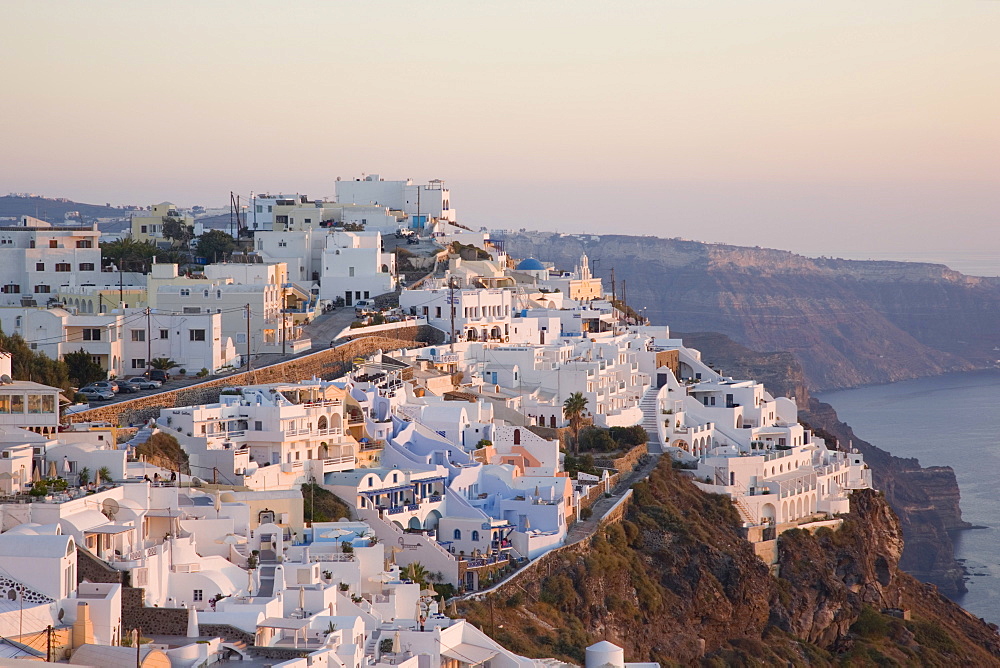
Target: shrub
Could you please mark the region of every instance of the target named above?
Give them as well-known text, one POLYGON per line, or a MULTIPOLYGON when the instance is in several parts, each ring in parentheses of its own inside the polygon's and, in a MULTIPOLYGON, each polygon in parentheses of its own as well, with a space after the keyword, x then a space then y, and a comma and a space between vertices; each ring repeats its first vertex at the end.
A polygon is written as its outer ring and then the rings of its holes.
POLYGON ((186 369, 182 368, 179 370, 179 374, 182 375, 186 375, 187 372, 186 369))
POLYGON ((208 375, 209 375, 209 370, 206 368, 202 368, 196 375, 197 377, 202 378, 208 375))
POLYGON ((393 643, 393 638, 385 638, 380 641, 379 648, 380 653, 386 653, 391 652, 393 643))
POLYGON ((579 447, 581 451, 611 452, 618 449, 618 443, 611 436, 608 430, 597 427, 588 427, 581 430, 579 434, 579 447))
POLYGON ((627 427, 611 427, 609 431, 611 438, 621 445, 631 447, 646 443, 648 439, 648 435, 644 427, 640 425, 634 425, 627 427))
POLYGON ((581 509, 580 516, 582 520, 587 520, 591 518, 593 514, 593 511, 591 507, 586 507, 581 509))

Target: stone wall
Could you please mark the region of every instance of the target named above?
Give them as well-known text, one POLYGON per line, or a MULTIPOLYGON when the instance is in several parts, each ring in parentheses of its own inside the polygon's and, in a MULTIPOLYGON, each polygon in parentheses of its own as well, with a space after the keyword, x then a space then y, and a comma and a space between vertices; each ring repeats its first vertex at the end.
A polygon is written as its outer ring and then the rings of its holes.
POLYGON ((648 448, 646 443, 635 446, 618 458, 608 459, 595 459, 595 464, 600 467, 615 469, 622 473, 626 473, 630 472, 636 467, 643 456, 648 454, 648 448))
POLYGON ((279 659, 283 661, 299 658, 303 658, 309 656, 310 650, 279 647, 273 647, 251 646, 247 650, 250 655, 257 657, 273 659, 279 659))
POLYGON ((142 423, 158 416, 161 409, 174 407, 217 402, 222 388, 266 382, 293 382, 317 377, 330 379, 342 375, 348 371, 354 358, 367 356, 379 350, 387 351, 422 346, 415 338, 408 338, 409 334, 420 335, 420 331, 393 332, 398 338, 368 336, 351 340, 335 347, 318 351, 304 356, 249 371, 211 380, 184 388, 152 394, 76 413, 68 417, 72 422, 105 421, 115 425, 126 425, 142 423))
POLYGON ((144 603, 144 589, 140 588, 124 587, 122 591, 122 608, 123 630, 139 627, 144 635, 163 635, 186 636, 189 612, 186 608, 174 608, 146 607, 144 603))
POLYGON ((241 641, 245 643, 249 646, 253 645, 255 641, 255 634, 235 627, 227 624, 199 624, 199 635, 207 637, 220 637, 226 642, 237 642, 241 641))
POLYGON ((124 573, 114 569, 81 546, 77 544, 77 576, 78 582, 107 583, 122 583, 124 579, 124 573))

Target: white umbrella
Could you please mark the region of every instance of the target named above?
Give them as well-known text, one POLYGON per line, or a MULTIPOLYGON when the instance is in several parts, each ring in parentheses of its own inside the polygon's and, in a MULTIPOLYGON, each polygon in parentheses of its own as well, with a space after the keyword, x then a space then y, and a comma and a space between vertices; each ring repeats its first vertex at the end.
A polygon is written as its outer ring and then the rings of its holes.
POLYGON ((221 539, 217 539, 215 542, 219 544, 224 544, 233 545, 242 544, 247 542, 245 537, 236 535, 237 534, 229 533, 221 539))
POLYGON ((526 530, 531 528, 530 521, 530 519, 527 515, 525 518, 524 525, 524 529, 526 530))
POLYGON ((48 478, 56 478, 58 475, 56 461, 50 461, 49 463, 48 478))
POLYGON ((392 647, 391 651, 395 654, 402 653, 400 632, 397 630, 394 634, 393 640, 392 647))
POLYGON ((344 537, 348 535, 352 535, 354 532, 349 531, 337 528, 323 532, 319 536, 323 538, 328 538, 335 539, 344 537))
POLYGON ((100 470, 96 470, 94 476, 94 480, 93 480, 95 487, 99 487, 101 483, 101 477, 100 470))
POLYGON ((304 587, 300 585, 299 590, 299 607, 303 612, 303 617, 305 610, 305 594, 304 587))
POLYGON ((220 490, 216 490, 214 497, 214 508, 216 512, 217 518, 221 509, 221 494, 220 490))
POLYGON ((63 460, 62 467, 63 472, 67 473, 71 472, 71 468, 70 463, 68 459, 68 456, 64 456, 63 460))

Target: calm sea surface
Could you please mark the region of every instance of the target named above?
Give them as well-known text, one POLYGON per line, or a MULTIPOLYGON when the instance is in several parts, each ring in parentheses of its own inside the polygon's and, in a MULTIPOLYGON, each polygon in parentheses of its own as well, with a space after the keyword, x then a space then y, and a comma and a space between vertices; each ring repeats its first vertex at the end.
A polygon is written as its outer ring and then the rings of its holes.
POLYGON ((965 521, 987 528, 960 532, 955 537, 956 557, 963 560, 969 572, 968 591, 958 602, 974 614, 994 623, 1000 623, 1000 370, 987 370, 821 394, 818 398, 834 406, 840 418, 852 426, 858 436, 897 456, 918 458, 923 466, 948 465, 955 470, 962 496, 961 506, 965 521))

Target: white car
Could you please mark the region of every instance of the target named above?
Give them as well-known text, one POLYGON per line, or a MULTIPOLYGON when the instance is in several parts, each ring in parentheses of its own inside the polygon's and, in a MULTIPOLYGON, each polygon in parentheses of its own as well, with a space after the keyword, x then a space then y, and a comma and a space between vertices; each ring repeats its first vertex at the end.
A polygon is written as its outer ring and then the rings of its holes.
POLYGON ((161 381, 148 379, 141 377, 132 377, 125 382, 139 390, 156 389, 162 385, 161 381))

